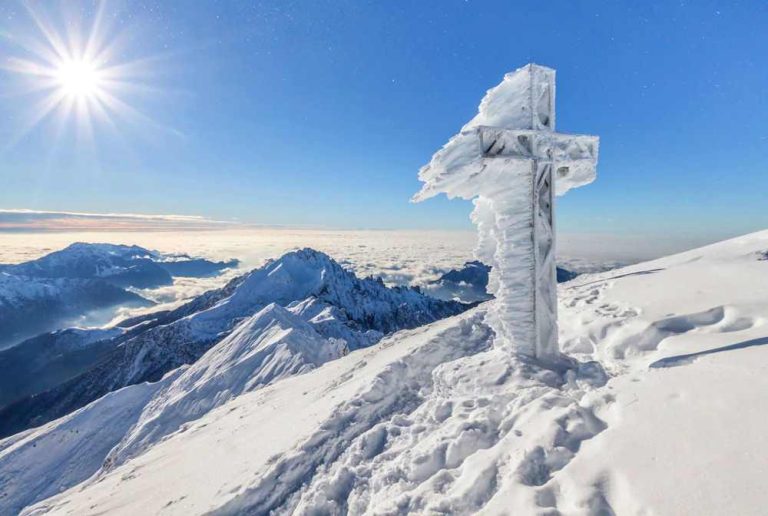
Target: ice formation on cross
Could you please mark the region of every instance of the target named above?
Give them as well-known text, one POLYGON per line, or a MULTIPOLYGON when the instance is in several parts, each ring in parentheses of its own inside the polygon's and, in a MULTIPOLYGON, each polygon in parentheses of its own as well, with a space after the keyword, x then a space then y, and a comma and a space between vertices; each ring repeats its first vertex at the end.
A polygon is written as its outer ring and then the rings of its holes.
POLYGON ((488 317, 501 345, 510 346, 518 352, 544 360, 556 359, 558 354, 556 267, 555 257, 554 197, 595 180, 599 138, 594 136, 560 134, 555 132, 555 70, 534 64, 529 64, 506 75, 500 84, 487 92, 480 105, 478 114, 469 122, 418 172, 424 187, 413 198, 418 202, 444 192, 449 198, 475 199, 471 217, 478 229, 477 258, 492 266, 488 289, 496 299, 488 317))

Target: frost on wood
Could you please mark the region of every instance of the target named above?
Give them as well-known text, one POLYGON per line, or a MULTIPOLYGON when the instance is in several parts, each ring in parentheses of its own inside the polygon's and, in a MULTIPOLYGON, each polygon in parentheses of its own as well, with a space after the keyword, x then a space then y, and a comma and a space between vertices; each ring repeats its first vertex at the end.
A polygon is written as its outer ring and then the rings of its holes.
POLYGON ((554 212, 554 197, 595 180, 598 149, 598 137, 555 133, 555 70, 530 64, 504 76, 502 83, 487 92, 480 105, 478 114, 419 171, 419 179, 425 183, 413 200, 420 201, 444 192, 449 198, 475 199, 472 220, 478 227, 477 259, 492 265, 489 290, 496 298, 495 306, 489 317, 500 343, 511 346, 522 353, 540 358, 553 358, 558 355, 554 212))

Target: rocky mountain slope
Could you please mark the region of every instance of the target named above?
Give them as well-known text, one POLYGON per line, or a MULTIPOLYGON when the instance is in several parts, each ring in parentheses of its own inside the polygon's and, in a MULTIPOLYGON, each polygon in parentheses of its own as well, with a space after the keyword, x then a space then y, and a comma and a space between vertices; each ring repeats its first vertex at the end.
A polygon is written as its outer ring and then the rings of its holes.
POLYGON ((126 386, 148 381, 158 381, 168 372, 186 364, 192 364, 254 314, 273 304, 287 308, 293 317, 306 322, 320 338, 335 341, 336 354, 372 345, 386 334, 405 328, 413 328, 462 311, 467 307, 460 303, 434 300, 414 289, 401 287, 388 288, 378 279, 359 279, 324 254, 308 249, 290 253, 232 281, 222 289, 209 292, 171 312, 149 316, 133 322, 134 326, 107 340, 97 340, 99 349, 109 349, 108 353, 89 369, 56 385, 49 384, 44 392, 37 391, 0 409, 0 435, 7 436, 65 415, 111 392, 126 386))

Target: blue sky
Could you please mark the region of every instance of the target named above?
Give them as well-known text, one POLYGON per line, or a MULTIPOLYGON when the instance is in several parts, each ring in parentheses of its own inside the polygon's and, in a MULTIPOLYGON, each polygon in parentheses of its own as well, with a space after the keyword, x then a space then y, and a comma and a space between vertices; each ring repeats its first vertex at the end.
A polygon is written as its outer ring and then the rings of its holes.
MULTIPOLYGON (((84 138, 77 117, 49 117, 19 137, 31 105, 41 97, 13 72, 0 70, 0 141, 12 143, 0 146, 0 208, 89 212, 171 213, 253 223, 358 228, 469 228, 470 203, 440 199, 413 206, 408 199, 418 190, 417 169, 474 114, 485 90, 499 82, 504 73, 532 61, 558 69, 557 120, 559 131, 600 135, 601 151, 597 182, 561 197, 557 208, 560 231, 715 239, 768 227, 768 99, 768 5, 764 2, 502 2, 480 1, 392 2, 334 1, 110 3, 107 10, 115 32, 124 38, 113 57, 118 62, 148 57, 130 80, 143 87, 125 90, 123 99, 150 118, 114 117, 114 127, 97 122, 92 139, 84 138)), ((25 56, 23 40, 42 40, 21 4, 5 1, 0 7, 0 57, 25 56)), ((36 3, 32 9, 62 31, 64 15, 88 20, 95 11, 91 4, 36 3)))

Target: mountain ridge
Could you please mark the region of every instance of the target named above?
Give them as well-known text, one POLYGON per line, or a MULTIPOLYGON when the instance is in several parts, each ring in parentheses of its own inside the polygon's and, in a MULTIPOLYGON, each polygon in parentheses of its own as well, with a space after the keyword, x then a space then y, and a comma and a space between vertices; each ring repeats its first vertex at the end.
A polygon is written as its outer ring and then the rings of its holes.
POLYGON ((224 287, 208 292, 172 311, 161 314, 155 318, 150 314, 112 340, 113 348, 94 368, 47 390, 16 401, 0 410, 0 435, 7 436, 29 427, 39 425, 65 415, 114 390, 137 383, 159 381, 168 371, 194 362, 235 329, 243 320, 272 303, 283 305, 299 304, 293 307, 299 315, 304 315, 322 337, 344 340, 349 349, 370 345, 387 333, 400 329, 414 327, 463 311, 467 305, 433 299, 410 287, 387 288, 381 281, 368 278, 360 279, 324 254, 310 249, 303 249, 289 253, 231 281, 224 287))
POLYGON ((237 265, 238 261, 218 262, 181 255, 166 255, 137 246, 75 242, 63 249, 52 252, 40 258, 18 264, 0 265, 0 347, 9 348, 39 334, 75 324, 78 320, 98 314, 105 316, 116 307, 148 307, 155 303, 138 293, 135 289, 149 289, 171 285, 175 276, 208 276, 237 265))

